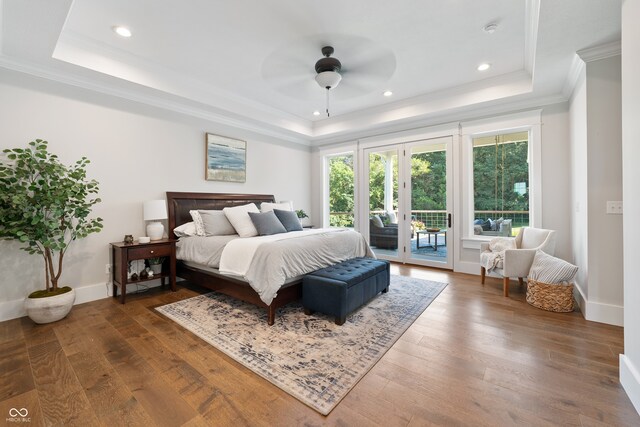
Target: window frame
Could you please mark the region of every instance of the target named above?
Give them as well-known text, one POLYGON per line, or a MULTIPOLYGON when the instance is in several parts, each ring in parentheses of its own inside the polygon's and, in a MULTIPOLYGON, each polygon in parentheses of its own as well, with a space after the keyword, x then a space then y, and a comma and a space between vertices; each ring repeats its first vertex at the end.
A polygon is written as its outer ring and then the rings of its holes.
POLYGON ((359 202, 358 175, 359 171, 357 147, 342 147, 335 150, 329 150, 321 152, 323 177, 322 184, 322 228, 330 228, 330 181, 329 172, 330 159, 336 157, 351 155, 353 159, 354 179, 354 230, 359 230, 359 202))
POLYGON ((462 194, 462 248, 479 249, 481 243, 491 240, 492 236, 473 235, 474 206, 473 155, 473 138, 528 131, 529 179, 529 227, 542 227, 542 206, 541 187, 542 177, 541 154, 541 109, 526 112, 496 117, 464 123, 461 125, 462 135, 462 167, 461 171, 463 187, 462 194))

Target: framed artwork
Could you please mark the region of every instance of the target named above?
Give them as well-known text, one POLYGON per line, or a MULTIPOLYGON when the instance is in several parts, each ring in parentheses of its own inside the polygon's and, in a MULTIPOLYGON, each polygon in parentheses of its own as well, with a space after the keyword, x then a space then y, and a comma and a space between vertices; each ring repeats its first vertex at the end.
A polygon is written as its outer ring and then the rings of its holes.
POLYGON ((244 183, 246 180, 246 141, 226 137, 207 133, 206 138, 206 180, 233 182, 240 182, 244 183))

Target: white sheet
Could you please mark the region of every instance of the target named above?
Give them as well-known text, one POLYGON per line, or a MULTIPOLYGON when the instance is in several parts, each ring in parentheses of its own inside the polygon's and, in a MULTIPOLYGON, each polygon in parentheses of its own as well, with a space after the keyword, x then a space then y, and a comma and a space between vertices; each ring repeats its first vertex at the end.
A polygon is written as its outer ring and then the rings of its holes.
POLYGON ((253 260, 256 252, 261 245, 273 242, 304 237, 316 234, 324 234, 334 232, 341 232, 348 231, 344 229, 320 228, 322 229, 315 229, 276 234, 267 236, 261 236, 237 239, 227 243, 220 258, 219 269, 222 274, 231 274, 243 277, 246 275, 253 260))

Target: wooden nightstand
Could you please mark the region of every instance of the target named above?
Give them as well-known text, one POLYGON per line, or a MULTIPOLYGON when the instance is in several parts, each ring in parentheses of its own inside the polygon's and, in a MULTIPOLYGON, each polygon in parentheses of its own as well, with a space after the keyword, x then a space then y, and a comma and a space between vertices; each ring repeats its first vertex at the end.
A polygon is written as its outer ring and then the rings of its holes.
POLYGON ((121 303, 125 304, 126 290, 127 284, 143 282, 160 278, 163 287, 165 284, 165 278, 169 278, 170 285, 172 291, 176 291, 176 240, 170 239, 163 239, 146 243, 140 243, 136 242, 129 244, 122 242, 117 242, 111 243, 112 250, 113 274, 113 297, 117 299, 117 288, 121 287, 121 303), (151 278, 147 279, 140 279, 133 281, 127 278, 129 262, 133 260, 147 259, 156 257, 165 257, 160 275, 155 275, 151 278))

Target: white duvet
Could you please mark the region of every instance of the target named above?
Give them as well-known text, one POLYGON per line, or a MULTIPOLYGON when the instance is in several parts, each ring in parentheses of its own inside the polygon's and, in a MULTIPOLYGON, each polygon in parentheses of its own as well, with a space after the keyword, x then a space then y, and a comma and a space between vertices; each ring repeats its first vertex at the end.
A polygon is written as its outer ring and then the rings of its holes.
POLYGON ((346 229, 313 229, 266 236, 234 239, 227 243, 220 259, 219 271, 224 274, 238 276, 246 280, 259 295, 262 301, 268 305, 275 298, 280 287, 288 280, 351 258, 367 256, 375 257, 361 233, 346 229))

